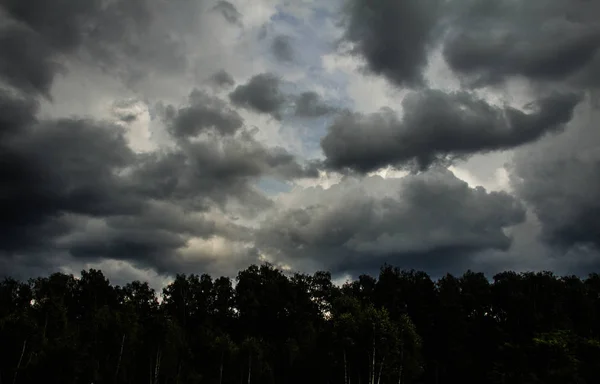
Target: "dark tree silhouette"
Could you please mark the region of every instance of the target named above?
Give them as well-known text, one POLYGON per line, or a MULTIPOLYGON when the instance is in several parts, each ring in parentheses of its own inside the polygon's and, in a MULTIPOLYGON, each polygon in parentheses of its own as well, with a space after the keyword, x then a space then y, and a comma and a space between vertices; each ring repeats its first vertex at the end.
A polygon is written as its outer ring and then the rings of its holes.
POLYGON ((101 271, 91 269, 81 273, 81 278, 59 273, 22 282, 9 278, 0 283, 0 383, 129 383, 160 384, 193 383, 235 384, 318 383, 326 384, 491 383, 529 384, 597 383, 600 371, 600 276, 594 273, 584 280, 574 276, 559 277, 547 272, 529 273, 502 272, 489 280, 483 274, 470 271, 461 276, 447 275, 434 282, 425 272, 401 270, 384 264, 377 278, 365 275, 340 287, 333 285, 331 274, 323 271, 310 275, 284 272, 268 264, 250 266, 237 274, 235 288, 231 278, 178 274, 173 282, 164 288, 160 299, 148 283, 135 281, 122 287, 111 285, 101 271))

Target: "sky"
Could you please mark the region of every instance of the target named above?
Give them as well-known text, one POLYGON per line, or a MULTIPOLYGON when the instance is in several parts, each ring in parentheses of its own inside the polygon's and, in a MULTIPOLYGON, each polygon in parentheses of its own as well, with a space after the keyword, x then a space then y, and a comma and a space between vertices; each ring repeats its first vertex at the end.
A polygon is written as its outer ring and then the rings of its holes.
POLYGON ((248 265, 269 262, 285 270, 307 272, 329 270, 337 280, 377 272, 383 263, 424 271, 434 277, 471 270, 486 272, 543 270, 584 276, 600 269, 600 4, 592 0, 251 0, 0 0, 0 275, 25 278, 57 272, 76 273, 83 269, 99 268, 116 284, 140 279, 159 287, 179 272, 233 276, 248 265))

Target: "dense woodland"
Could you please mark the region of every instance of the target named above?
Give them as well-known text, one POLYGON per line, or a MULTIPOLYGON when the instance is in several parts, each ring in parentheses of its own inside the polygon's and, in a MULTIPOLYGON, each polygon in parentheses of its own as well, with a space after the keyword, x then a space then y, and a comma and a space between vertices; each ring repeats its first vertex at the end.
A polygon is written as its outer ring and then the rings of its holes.
POLYGON ((208 383, 225 384, 280 383, 366 384, 411 383, 598 383, 600 379, 600 276, 596 273, 583 280, 575 276, 557 277, 550 273, 499 273, 490 281, 484 274, 469 272, 459 277, 448 275, 435 282, 424 272, 401 270, 385 265, 377 279, 366 275, 337 288, 326 271, 310 275, 285 273, 267 264, 240 271, 234 282, 225 276, 214 279, 207 275, 180 275, 158 295, 145 283, 136 281, 123 286, 112 286, 100 270, 83 271, 80 278, 59 273, 25 282, 7 279, 0 284, 0 383, 208 383))

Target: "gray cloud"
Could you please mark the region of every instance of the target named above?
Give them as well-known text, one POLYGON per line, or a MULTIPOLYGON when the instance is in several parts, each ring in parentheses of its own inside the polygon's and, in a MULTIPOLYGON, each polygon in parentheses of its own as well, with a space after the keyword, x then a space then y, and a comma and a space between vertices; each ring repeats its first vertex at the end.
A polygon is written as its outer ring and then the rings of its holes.
POLYGON ((135 122, 138 119, 140 112, 136 110, 136 106, 139 100, 133 99, 124 99, 122 100, 118 100, 113 103, 112 110, 112 114, 120 121, 127 124, 135 122))
POLYGON ((469 255, 487 249, 507 250, 512 240, 504 234, 503 229, 524 221, 524 210, 517 200, 503 192, 487 192, 482 188, 472 189, 446 169, 436 168, 425 173, 398 179, 384 179, 378 176, 367 177, 363 179, 348 179, 326 190, 319 187, 306 190, 292 196, 295 204, 291 207, 282 207, 266 219, 258 234, 258 245, 266 251, 276 253, 292 263, 316 263, 338 271, 377 269, 384 260, 401 265, 419 266, 430 270, 441 265, 455 264, 467 260, 469 255))
POLYGON ((280 79, 275 75, 268 73, 263 73, 254 76, 249 80, 247 84, 237 86, 233 92, 231 92, 229 96, 233 104, 240 107, 251 109, 258 112, 272 115, 277 119, 281 119, 280 111, 287 99, 280 89, 280 79))
POLYGON ((122 0, 107 2, 98 0, 84 1, 70 0, 45 2, 41 4, 34 0, 5 0, 0 5, 1 16, 0 45, 3 52, 10 53, 0 58, 0 70, 8 82, 27 91, 34 90, 47 95, 56 71, 62 68, 64 63, 73 61, 82 62, 101 67, 105 71, 118 76, 131 85, 140 80, 149 73, 156 71, 167 73, 180 72, 187 67, 182 36, 196 27, 198 11, 202 1, 192 1, 178 0, 170 2, 151 0, 128 1, 122 0), (168 35, 163 29, 169 26, 168 35))
POLYGON ((337 110, 337 109, 323 102, 318 94, 314 92, 308 91, 309 92, 304 92, 297 96, 295 102, 295 115, 303 117, 317 117, 329 114, 337 110))
POLYGON ((580 1, 569 3, 558 0, 544 0, 533 2, 500 1, 484 5, 474 1, 466 2, 451 2, 450 6, 456 15, 444 44, 444 56, 452 68, 459 73, 466 75, 471 84, 476 86, 496 83, 510 76, 520 75, 539 81, 562 81, 585 70, 593 63, 594 57, 600 54, 600 24, 597 17, 600 12, 600 6, 595 1, 580 1))
POLYGON ((554 247, 561 247, 564 253, 571 248, 590 246, 600 248, 600 225, 597 218, 600 213, 600 181, 598 177, 600 173, 600 132, 597 128, 597 120, 600 116, 598 109, 591 110, 583 103, 570 127, 561 136, 549 137, 536 144, 517 151, 511 166, 511 180, 517 195, 530 205, 541 225, 543 240, 554 247))
POLYGON ((65 212, 96 216, 108 216, 122 212, 133 213, 141 210, 143 203, 126 190, 125 186, 116 173, 133 162, 135 156, 126 143, 121 129, 111 125, 84 120, 62 119, 21 127, 18 133, 3 141, 1 148, 3 159, 1 163, 4 187, 2 199, 3 212, 2 219, 2 250, 27 247, 50 236, 54 236, 69 229, 60 223, 60 216, 65 212))
POLYGON ((234 85, 235 85, 235 81, 231 75, 227 72, 224 70, 220 70, 212 75, 210 79, 212 83, 220 87, 230 87, 234 85))
POLYGON ((62 67, 54 58, 51 49, 44 43, 43 38, 27 28, 12 21, 3 20, 0 15, 0 49, 3 53, 0 58, 0 78, 12 86, 28 92, 38 92, 48 98, 50 89, 55 73, 62 67))
POLYGON ((221 13, 221 14, 229 23, 236 24, 241 24, 241 20, 242 16, 234 5, 228 1, 220 0, 213 8, 213 10, 221 13))
POLYGON ((91 261, 100 258, 123 259, 164 272, 180 270, 187 261, 182 261, 179 253, 192 236, 209 239, 213 236, 221 236, 231 241, 248 241, 249 229, 212 218, 209 213, 215 211, 251 217, 272 205, 272 201, 254 186, 255 181, 266 175, 285 180, 301 177, 315 177, 314 169, 300 165, 294 157, 282 149, 265 147, 246 132, 225 136, 210 136, 204 140, 191 142, 184 141, 170 152, 154 152, 137 155, 127 145, 122 127, 96 121, 72 118, 38 122, 30 126, 24 125, 4 140, 0 148, 3 182, 0 255, 11 257, 24 252, 33 255, 42 252, 69 255, 91 261), (228 207, 231 202, 238 202, 244 209, 236 210, 228 207))
POLYGON ((223 101, 202 91, 194 90, 189 97, 189 105, 178 109, 171 105, 160 109, 164 109, 163 116, 167 124, 172 135, 177 138, 186 138, 196 136, 211 129, 215 130, 221 134, 230 135, 238 131, 243 125, 243 120, 239 114, 233 110, 223 101))
MULTIPOLYGON (((366 70, 383 76, 397 86, 421 87, 429 50, 442 41, 444 58, 468 85, 492 85, 514 76, 525 76, 542 89, 555 89, 564 93, 543 95, 527 110, 493 106, 465 92, 450 94, 425 89, 410 95, 403 102, 404 116, 400 119, 389 109, 368 116, 346 113, 337 118, 322 141, 325 163, 303 161, 284 149, 270 147, 246 128, 237 107, 280 118, 288 106, 296 117, 319 117, 339 111, 311 92, 285 95, 280 77, 265 72, 234 88, 234 78, 211 59, 224 53, 210 42, 222 43, 216 27, 237 28, 243 18, 232 3, 200 0, 105 0, 77 1, 0 0, 0 149, 0 171, 3 176, 0 198, 0 271, 21 275, 46 273, 61 266, 122 260, 165 273, 203 269, 227 272, 257 261, 261 251, 293 266, 329 268, 336 272, 375 272, 384 260, 404 267, 443 272, 460 270, 485 257, 511 259, 511 267, 526 266, 516 255, 508 228, 532 227, 517 236, 540 264, 566 269, 567 261, 553 264, 540 254, 549 248, 577 261, 578 271, 598 266, 598 173, 596 113, 588 117, 581 111, 563 132, 580 97, 563 90, 591 89, 600 85, 597 1, 578 2, 576 6, 556 0, 533 2, 511 2, 447 1, 372 2, 353 0, 345 13, 343 42, 353 43, 352 53, 365 60, 366 70), (436 165, 491 151, 518 148, 510 173, 515 196, 470 187, 436 165), (273 200, 256 186, 266 178, 283 181, 317 177, 320 165, 337 170, 373 171, 383 166, 412 167, 427 171, 401 179, 347 177, 331 188, 297 188, 273 200), (55 83, 56 75, 72 70, 77 77, 99 72, 97 66, 105 72, 97 77, 121 84, 95 87, 78 104, 88 113, 105 113, 108 89, 120 92, 104 118, 77 117, 77 108, 53 107, 69 79, 55 83), (187 75, 206 80, 218 94, 230 88, 227 101, 205 91, 193 91, 182 106, 175 100, 195 86, 177 82, 187 75), (136 154, 128 142, 146 134, 147 122, 159 149, 136 154), (165 100, 147 121, 142 100, 165 100), (524 210, 519 198, 535 213, 534 221, 524 223, 524 210), (534 240, 538 220, 545 246, 534 240), (200 15, 206 9, 217 19, 216 24, 200 15), (202 31, 213 33, 218 39, 203 40, 202 31), (168 143, 155 139, 166 129, 168 143), (72 118, 49 118, 66 111, 72 118), (187 73, 191 63, 201 72, 187 73), (141 94, 146 85, 154 95, 141 94), (253 225, 267 213, 257 230, 253 225)), ((285 62, 294 58, 290 40, 280 35, 273 40, 273 53, 285 62)), ((254 36, 253 26, 243 30, 254 36)), ((258 15, 249 15, 251 25, 258 15)))
POLYGON ((89 260, 110 258, 122 260, 142 260, 140 264, 153 266, 161 273, 168 272, 173 269, 173 251, 186 245, 187 239, 182 235, 162 230, 151 230, 141 227, 133 229, 117 229, 107 228, 105 233, 99 234, 94 237, 85 238, 80 240, 74 240, 72 244, 69 244, 70 252, 75 258, 85 258, 89 260))
POLYGON ((271 51, 277 60, 288 63, 294 61, 294 50, 292 46, 292 41, 289 36, 281 35, 277 35, 273 40, 271 46, 271 51))
POLYGON ((284 180, 308 177, 317 177, 316 172, 312 167, 299 164, 295 157, 281 148, 269 148, 260 143, 247 131, 241 131, 238 135, 223 137, 214 135, 192 142, 187 141, 181 142, 179 148, 173 151, 146 154, 137 164, 131 173, 132 183, 144 194, 152 198, 165 199, 191 203, 201 210, 207 206, 206 200, 223 204, 231 197, 243 200, 251 205, 258 204, 263 207, 270 204, 269 200, 252 187, 252 182, 260 177, 269 176, 284 180))
POLYGON ((347 5, 346 13, 343 24, 345 28, 344 40, 356 44, 353 53, 365 58, 368 70, 384 76, 398 86, 421 86, 424 80, 422 72, 427 63, 427 55, 432 41, 433 33, 438 18, 439 0, 414 0, 402 1, 388 0, 382 1, 352 0, 347 5))
POLYGON ((435 163, 445 163, 477 153, 511 148, 537 140, 548 132, 557 132, 563 125, 571 120, 573 110, 581 98, 574 94, 554 94, 538 100, 527 113, 511 107, 498 108, 465 92, 450 93, 434 90, 427 90, 408 94, 402 102, 404 113, 403 119, 399 120, 394 112, 389 109, 366 116, 355 113, 347 113, 335 121, 321 142, 328 166, 334 169, 352 169, 362 172, 372 171, 385 166, 410 167, 422 170, 435 163))
POLYGON ((20 96, 10 90, 0 87, 0 138, 18 133, 21 128, 29 125, 35 122, 35 115, 39 107, 39 103, 33 98, 20 96))
POLYGON ((184 261, 179 252, 189 244, 192 237, 208 240, 215 236, 223 236, 229 241, 248 241, 250 231, 234 224, 216 221, 206 214, 191 214, 175 204, 164 202, 151 202, 142 214, 116 216, 90 223, 73 232, 58 245, 67 249, 74 258, 93 261, 108 258, 128 261, 140 266, 155 268, 160 273, 171 273, 175 270, 183 270, 186 263, 195 267, 208 266, 210 255, 203 254, 195 261, 184 261))
MULTIPOLYGON (((206 249, 187 249, 192 239, 210 240, 216 236, 231 242, 221 254, 236 265, 257 261, 255 252, 234 244, 249 241, 252 230, 228 221, 227 214, 248 218, 271 206, 273 202, 254 185, 263 175, 286 180, 317 175, 314 167, 301 165, 294 156, 282 149, 266 147, 244 130, 242 118, 222 100, 201 91, 191 92, 187 105, 163 107, 161 118, 176 140, 173 147, 140 154, 130 149, 127 128, 101 119, 73 117, 52 119, 39 115, 39 96, 51 99, 55 75, 70 65, 100 65, 108 75, 128 82, 136 77, 158 71, 164 74, 181 69, 186 64, 181 52, 183 42, 176 38, 195 24, 199 2, 116 1, 112 3, 67 1, 39 4, 26 0, 1 2, 0 7, 0 49, 9 54, 0 56, 0 169, 3 175, 1 203, 0 269, 23 275, 56 269, 75 260, 79 263, 118 259, 131 261, 135 265, 168 273, 222 263, 206 249), (171 36, 163 34, 168 26, 171 36)), ((107 117, 130 123, 137 118, 133 99, 121 99, 113 103, 107 117)), ((220 76, 221 83, 231 83, 231 76, 220 76)))
POLYGON ((593 69, 600 58, 600 24, 597 16, 600 12, 600 6, 595 1, 577 1, 576 5, 559 0, 544 0, 533 2, 502 0, 488 4, 477 0, 431 1, 380 1, 375 4, 364 0, 353 0, 348 3, 342 24, 345 28, 344 41, 354 43, 353 53, 366 59, 366 68, 370 71, 384 76, 398 86, 418 86, 423 84, 423 70, 427 63, 427 56, 431 48, 441 40, 444 57, 453 70, 460 74, 468 85, 477 87, 498 83, 511 76, 523 76, 536 81, 561 81, 566 80, 574 86, 592 82, 597 85, 600 81, 598 74, 593 69))
MULTIPOLYGON (((84 38, 86 23, 97 22, 104 11, 102 1, 97 0, 82 2, 72 0, 48 2, 41 4, 34 0, 7 0, 2 2, 1 7, 13 18, 26 25, 46 38, 51 45, 61 50, 73 49, 81 44, 84 38)), ((144 2, 137 2, 138 5, 144 2)))

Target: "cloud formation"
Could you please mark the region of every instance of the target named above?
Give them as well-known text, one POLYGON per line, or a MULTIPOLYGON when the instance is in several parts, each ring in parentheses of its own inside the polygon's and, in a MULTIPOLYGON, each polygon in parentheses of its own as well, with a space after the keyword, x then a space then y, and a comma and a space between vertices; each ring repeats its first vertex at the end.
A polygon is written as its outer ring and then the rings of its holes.
POLYGON ((210 79, 212 83, 220 87, 230 87, 234 85, 235 85, 235 81, 233 78, 229 73, 224 70, 220 70, 213 74, 210 79))
POLYGON ((224 135, 231 135, 238 131, 243 125, 243 119, 236 111, 231 109, 225 102, 206 93, 198 90, 193 90, 189 97, 189 105, 178 110, 171 105, 165 107, 163 112, 165 121, 169 128, 170 133, 177 138, 186 138, 196 136, 211 129, 216 131, 224 135))
POLYGON ((506 265, 583 272, 600 265, 600 235, 596 217, 600 209, 598 116, 600 48, 600 8, 595 1, 578 1, 576 6, 559 0, 482 2, 477 0, 350 1, 326 3, 259 0, 255 2, 204 0, 60 0, 0 0, 0 169, 3 176, 1 196, 0 272, 22 276, 99 265, 162 281, 177 272, 229 273, 262 260, 306 271, 328 268, 339 275, 372 272, 385 262, 438 274, 482 268, 493 272, 506 265))
POLYGON ((538 2, 500 1, 485 5, 477 1, 452 4, 457 15, 445 40, 443 52, 448 63, 455 71, 466 76, 474 86, 500 82, 511 76, 519 76, 538 81, 566 81, 581 72, 586 72, 590 76, 596 76, 591 69, 595 60, 600 53, 600 26, 596 17, 600 12, 600 8, 595 1, 577 1, 576 5, 556 0, 543 0, 538 2))
POLYGON ((384 179, 377 175, 358 180, 348 179, 328 189, 318 187, 292 193, 287 204, 266 219, 260 229, 259 243, 268 250, 296 260, 312 258, 337 272, 352 267, 356 273, 363 269, 374 271, 386 260, 402 265, 418 265, 429 270, 439 263, 451 262, 445 258, 456 260, 485 249, 507 249, 511 242, 502 229, 524 221, 524 209, 516 199, 504 192, 487 192, 481 187, 473 189, 442 167, 427 173, 396 179, 384 179))
POLYGON ((288 36, 283 35, 279 35, 274 38, 271 46, 271 50, 275 57, 281 62, 286 62, 288 63, 294 61, 294 51, 292 45, 292 39, 288 36))
POLYGON ((351 52, 364 58, 366 62, 366 68, 376 74, 383 75, 398 86, 420 86, 424 84, 423 69, 427 65, 428 51, 431 47, 432 39, 438 16, 440 0, 428 0, 422 1, 414 0, 402 1, 386 0, 382 1, 352 0, 347 3, 344 21, 345 30, 343 40, 352 44, 351 52))
POLYGON ((321 141, 327 164, 333 169, 342 170, 347 168, 361 172, 370 172, 386 166, 407 167, 423 170, 435 163, 447 163, 476 153, 507 149, 537 140, 546 133, 558 131, 563 125, 571 120, 573 110, 581 98, 575 94, 555 94, 541 99, 526 112, 509 106, 497 107, 466 92, 446 93, 434 89, 408 94, 401 103, 405 114, 400 120, 390 108, 367 116, 355 113, 348 113, 338 119, 330 126, 327 134, 321 141))
POLYGON ((302 93, 298 95, 295 101, 295 110, 294 112, 296 116, 305 117, 317 117, 329 114, 336 111, 336 108, 327 104, 321 98, 316 92, 308 91, 302 93))
POLYGON ((230 99, 234 105, 244 108, 251 109, 260 113, 270 114, 277 119, 281 119, 280 112, 286 100, 285 96, 280 89, 280 79, 275 75, 268 73, 263 73, 254 76, 245 84, 237 86, 229 95, 230 99))
MULTIPOLYGON (((91 2, 60 2, 61 18, 49 9, 25 2, 3 2, 5 23, 0 34, 0 45, 13 55, 2 56, 0 68, 1 151, 4 180, 1 257, 35 264, 37 258, 46 258, 49 269, 72 258, 88 260, 109 259, 126 260, 143 267, 154 268, 161 273, 171 273, 184 265, 205 265, 213 258, 208 247, 199 247, 197 242, 220 238, 227 242, 231 257, 248 257, 247 262, 256 260, 243 244, 249 241, 247 228, 235 224, 227 215, 251 217, 272 203, 253 183, 266 176, 287 180, 315 176, 315 169, 303 165, 284 148, 270 147, 256 140, 253 133, 245 129, 244 119, 226 102, 205 90, 193 89, 184 105, 158 103, 157 116, 174 141, 173 145, 145 153, 136 153, 130 145, 127 125, 139 118, 129 112, 137 100, 120 98, 111 103, 110 114, 100 118, 71 116, 58 118, 40 117, 40 96, 53 100, 52 88, 56 75, 66 71, 65 62, 92 58, 108 69, 108 74, 125 81, 122 65, 139 60, 148 75, 179 43, 155 40, 156 57, 146 56, 144 39, 161 30, 160 20, 153 18, 159 2, 143 1, 135 3, 116 2, 107 7, 91 2), (140 19, 123 31, 126 21, 138 11, 140 19), (124 39, 117 39, 110 28, 122 29, 124 39), (130 50, 131 39, 136 39, 136 49, 130 50)), ((182 22, 193 22, 182 18, 187 11, 199 10, 200 4, 183 2, 165 10, 182 22)), ((233 85, 233 78, 222 70, 213 79, 221 85, 233 85)))
POLYGON ((597 176, 600 171, 600 132, 597 125, 597 120, 600 115, 597 110, 587 114, 584 108, 580 108, 570 129, 560 136, 547 138, 533 147, 517 151, 512 164, 512 180, 517 195, 531 205, 541 223, 543 239, 552 245, 569 248, 575 246, 591 246, 600 248, 600 226, 597 219, 600 209, 600 182, 597 176))

